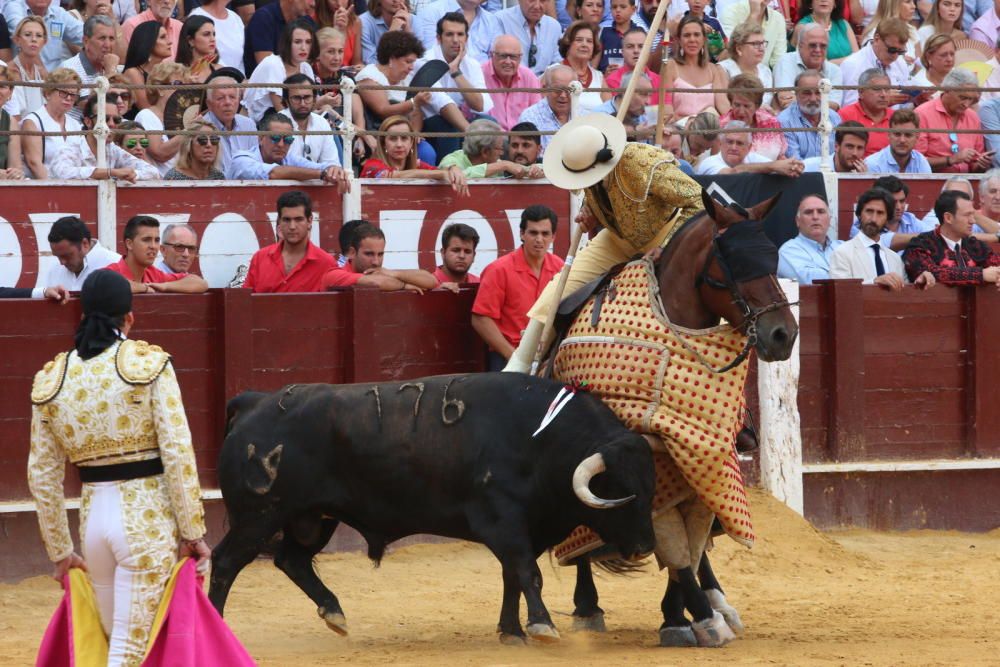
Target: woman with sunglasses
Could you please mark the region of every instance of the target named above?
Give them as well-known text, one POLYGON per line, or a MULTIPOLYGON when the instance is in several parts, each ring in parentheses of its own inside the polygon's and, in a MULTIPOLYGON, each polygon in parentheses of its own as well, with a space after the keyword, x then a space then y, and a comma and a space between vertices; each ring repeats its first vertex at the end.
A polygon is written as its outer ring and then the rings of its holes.
MULTIPOLYGON (((766 44, 763 28, 758 24, 748 22, 739 25, 732 31, 727 48, 730 55, 729 59, 722 60, 719 64, 728 74, 731 78, 741 75, 756 76, 766 89, 773 87, 773 77, 771 69, 763 63, 766 44)), ((760 106, 770 108, 773 95, 771 92, 765 92, 760 106)))
POLYGON ((799 13, 800 19, 793 33, 792 42, 798 44, 798 35, 804 25, 815 23, 825 28, 828 34, 829 40, 827 51, 827 60, 838 65, 847 57, 859 50, 858 44, 853 30, 844 18, 845 0, 803 0, 799 13))
POLYGON ((125 133, 119 133, 115 135, 113 140, 116 145, 135 157, 148 163, 152 164, 147 152, 149 141, 142 125, 133 121, 124 120, 117 125, 117 130, 125 133), (134 134, 128 134, 129 131, 134 131, 134 134))
MULTIPOLYGON (((47 42, 47 30, 43 18, 35 16, 27 16, 19 22, 13 34, 13 42, 19 54, 10 61, 9 78, 13 81, 32 82, 39 83, 45 80, 48 73, 41 59, 41 52, 47 42)), ((13 112, 23 119, 29 113, 44 105, 43 88, 16 86, 13 95, 13 112)))
POLYGON ((188 79, 190 83, 202 83, 218 68, 219 53, 217 49, 215 24, 212 19, 201 15, 192 15, 185 20, 181 30, 176 61, 189 69, 188 79))
MULTIPOLYGON (((0 134, 0 180, 19 180, 25 178, 21 166, 20 135, 6 135, 0 134)), ((17 118, 12 116, 3 108, 10 99, 13 93, 13 85, 0 83, 0 132, 5 132, 17 127, 17 118)), ((11 80, 10 67, 6 65, 0 65, 0 81, 6 81, 11 80)))
MULTIPOLYGON (((147 84, 150 73, 156 65, 172 58, 172 43, 166 28, 156 21, 146 21, 136 27, 129 42, 123 74, 129 83, 139 86, 147 84)), ((149 99, 147 91, 137 87, 134 91, 134 101, 139 110, 145 109, 153 104, 149 99)))
MULTIPOLYGON (((149 145, 147 151, 151 160, 163 177, 173 165, 181 145, 182 137, 157 134, 164 130, 164 114, 167 102, 174 91, 170 88, 162 89, 149 88, 145 93, 151 105, 137 114, 135 120, 148 131, 149 145)), ((187 68, 179 63, 173 62, 161 62, 151 69, 148 79, 149 86, 170 85, 179 85, 187 82, 187 68)))
POLYGON ((131 89, 127 88, 128 82, 122 74, 115 74, 107 78, 110 84, 108 92, 111 96, 115 97, 119 115, 126 117, 133 117, 138 110, 133 107, 132 103, 133 97, 131 89))
POLYGON ((49 167, 59 151, 69 140, 68 136, 62 133, 82 130, 81 123, 66 114, 73 109, 78 98, 78 88, 64 88, 64 86, 83 83, 75 71, 65 68, 58 68, 46 76, 44 92, 45 104, 34 111, 27 114, 21 119, 21 129, 27 131, 41 131, 47 133, 43 136, 22 135, 22 149, 26 175, 30 178, 44 180, 49 178, 49 167))
MULTIPOLYGON (((300 73, 305 75, 312 81, 317 80, 310 64, 318 55, 318 45, 313 24, 309 19, 300 18, 288 23, 282 33, 278 46, 278 53, 265 57, 254 70, 247 83, 266 84, 281 84, 285 79, 293 74, 300 73)), ((271 108, 278 112, 285 108, 282 98, 282 88, 248 88, 245 92, 243 104, 249 115, 255 122, 259 122, 271 108)))
POLYGON ((184 135, 176 163, 164 176, 164 180, 224 180, 224 175, 218 168, 221 154, 220 147, 220 138, 214 127, 206 121, 196 119, 184 128, 190 131, 202 131, 201 135, 184 135))
POLYGON ((406 117, 397 115, 384 119, 378 130, 383 133, 378 139, 376 155, 365 162, 361 172, 361 178, 399 178, 440 180, 450 184, 454 191, 463 196, 468 195, 468 188, 465 175, 460 167, 456 166, 440 169, 418 159, 415 138, 409 134, 414 132, 412 124, 406 117))

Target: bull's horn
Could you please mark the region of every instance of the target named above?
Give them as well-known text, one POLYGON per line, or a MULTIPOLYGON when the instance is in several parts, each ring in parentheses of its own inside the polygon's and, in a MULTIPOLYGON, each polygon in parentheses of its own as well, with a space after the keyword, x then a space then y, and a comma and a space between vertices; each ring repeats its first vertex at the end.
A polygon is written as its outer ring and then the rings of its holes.
POLYGON ((573 476, 573 488, 576 495, 587 506, 597 509, 610 509, 618 507, 631 501, 636 497, 634 494, 625 498, 610 500, 597 497, 589 488, 589 483, 592 477, 607 470, 603 457, 599 452, 584 459, 577 467, 573 476))

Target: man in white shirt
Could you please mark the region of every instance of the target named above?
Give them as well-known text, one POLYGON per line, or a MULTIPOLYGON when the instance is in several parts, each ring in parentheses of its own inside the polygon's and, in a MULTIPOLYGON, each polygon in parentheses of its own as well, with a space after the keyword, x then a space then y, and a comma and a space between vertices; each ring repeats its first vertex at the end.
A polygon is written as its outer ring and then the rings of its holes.
MULTIPOLYGON (((99 76, 109 77, 118 73, 119 57, 115 52, 116 42, 116 32, 113 20, 105 15, 98 14, 91 17, 85 22, 83 32, 83 48, 79 53, 59 65, 74 71, 80 76, 82 84, 93 84, 99 76)), ((82 88, 79 92, 80 97, 84 98, 90 95, 90 89, 82 88)))
MULTIPOLYGON (((910 82, 910 67, 903 56, 909 39, 909 25, 899 18, 890 18, 879 22, 874 37, 870 43, 845 59, 840 66, 844 86, 857 86, 861 75, 864 71, 874 68, 882 70, 888 76, 895 91, 890 96, 890 105, 897 105, 910 101, 909 97, 900 91, 910 82)), ((858 101, 858 90, 848 90, 844 92, 842 107, 858 101)))
MULTIPOLYGON (((860 224, 860 233, 834 250, 830 263, 830 277, 834 279, 860 278, 864 284, 874 284, 893 291, 900 291, 907 281, 903 262, 897 253, 893 252, 880 243, 881 234, 887 223, 895 215, 895 202, 891 194, 880 188, 873 188, 861 194, 856 205, 855 212, 860 224)), ((925 290, 935 284, 935 278, 928 272, 924 272, 913 282, 925 290)))
POLYGON ((558 43, 563 31, 558 21, 554 18, 546 14, 546 0, 519 0, 517 4, 497 13, 497 17, 500 21, 503 34, 512 35, 518 38, 524 48, 522 63, 532 70, 536 75, 541 76, 549 66, 559 60, 558 43))
POLYGON ((327 133, 322 135, 312 134, 302 134, 289 148, 289 155, 310 160, 317 163, 334 163, 341 164, 341 153, 329 122, 324 118, 313 111, 316 101, 316 91, 310 87, 314 83, 305 74, 297 73, 285 79, 284 84, 289 86, 296 85, 305 86, 300 88, 286 87, 282 92, 285 108, 279 113, 293 120, 296 132, 322 132, 327 133))
MULTIPOLYGON (((842 86, 842 74, 839 65, 828 62, 826 58, 829 42, 829 37, 825 28, 820 24, 812 23, 806 25, 799 33, 796 51, 781 55, 774 69, 774 87, 790 87, 796 85, 796 77, 807 70, 816 70, 834 86, 842 86)), ((844 91, 833 89, 830 93, 830 108, 835 110, 840 108, 844 91)))
POLYGON ((63 216, 52 225, 47 237, 52 255, 58 260, 58 264, 52 267, 48 272, 44 285, 46 287, 62 286, 71 291, 79 291, 87 277, 92 273, 120 260, 120 255, 102 246, 93 238, 86 224, 78 216, 63 216))
POLYGON ((751 152, 752 136, 746 124, 741 121, 730 121, 724 129, 735 129, 746 128, 747 132, 733 132, 722 134, 722 150, 717 154, 707 157, 698 164, 695 174, 704 175, 749 173, 782 175, 790 177, 798 177, 803 171, 803 162, 797 159, 781 159, 773 161, 759 154, 751 152))

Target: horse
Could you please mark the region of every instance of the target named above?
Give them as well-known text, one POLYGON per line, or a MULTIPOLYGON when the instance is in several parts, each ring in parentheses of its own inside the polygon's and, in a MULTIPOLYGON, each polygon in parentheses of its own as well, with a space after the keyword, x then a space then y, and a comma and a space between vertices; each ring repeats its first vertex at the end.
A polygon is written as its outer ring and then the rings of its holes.
MULTIPOLYGON (((765 234, 760 222, 774 207, 781 193, 748 209, 732 203, 724 206, 703 190, 704 211, 685 221, 653 263, 664 314, 677 326, 697 331, 717 326, 723 320, 747 336, 745 346, 729 366, 746 362, 752 348, 764 363, 789 359, 799 330, 787 300, 776 279, 777 249, 765 234)), ((681 544, 679 561, 668 564, 670 579, 660 606, 664 621, 659 630, 661 646, 722 646, 743 631, 738 614, 728 603, 703 551, 714 518, 690 486, 674 500, 686 529, 672 534, 681 544), (693 623, 685 617, 685 608, 693 616, 693 623)), ((577 572, 574 596, 574 628, 602 631, 604 623, 588 555, 575 557, 577 572)), ((715 368, 699 357, 709 374, 726 371, 715 368)), ((556 358, 558 342, 549 356, 556 358)), ((658 543, 664 536, 658 532, 658 543)))

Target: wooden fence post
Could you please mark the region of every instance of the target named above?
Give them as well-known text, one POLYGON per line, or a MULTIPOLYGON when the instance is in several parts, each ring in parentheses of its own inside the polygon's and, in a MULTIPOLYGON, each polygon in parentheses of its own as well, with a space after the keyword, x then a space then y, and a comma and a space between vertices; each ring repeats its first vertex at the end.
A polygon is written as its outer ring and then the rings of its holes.
POLYGON ((966 291, 967 327, 966 339, 968 351, 966 389, 966 451, 971 458, 995 457, 1000 456, 1000 410, 998 406, 997 380, 1000 375, 1000 356, 997 352, 996 336, 1000 328, 1000 297, 992 284, 979 287, 962 288, 966 291))

